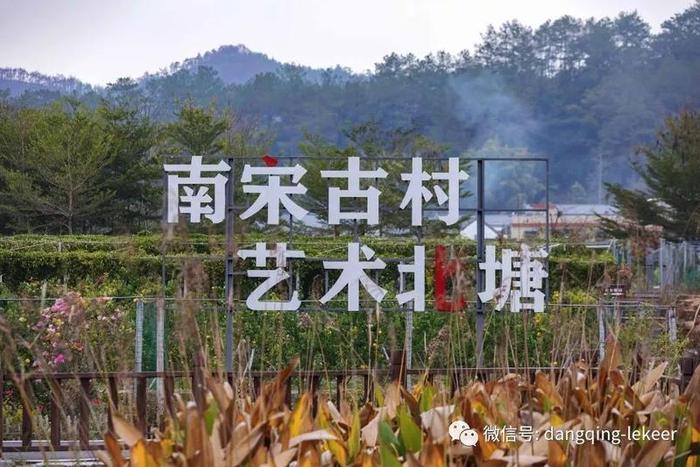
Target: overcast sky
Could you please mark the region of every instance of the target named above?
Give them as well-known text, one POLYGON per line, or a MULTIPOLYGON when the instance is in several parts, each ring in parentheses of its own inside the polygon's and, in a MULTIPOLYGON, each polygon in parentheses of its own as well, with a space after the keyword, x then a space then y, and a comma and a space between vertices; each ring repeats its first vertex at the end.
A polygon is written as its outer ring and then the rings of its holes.
POLYGON ((22 67, 31 71, 72 76, 94 84, 104 84, 122 76, 138 77, 147 71, 154 72, 172 63, 226 44, 241 44, 279 60, 317 67, 347 66, 356 71, 369 70, 389 52, 412 53, 421 56, 440 49, 454 52, 473 47, 488 24, 496 25, 514 18, 528 25, 536 26, 548 19, 567 14, 580 18, 614 16, 621 11, 637 11, 657 31, 661 22, 691 5, 693 0, 330 0, 200 0, 196 1, 172 0, 0 0, 0 67, 22 67))

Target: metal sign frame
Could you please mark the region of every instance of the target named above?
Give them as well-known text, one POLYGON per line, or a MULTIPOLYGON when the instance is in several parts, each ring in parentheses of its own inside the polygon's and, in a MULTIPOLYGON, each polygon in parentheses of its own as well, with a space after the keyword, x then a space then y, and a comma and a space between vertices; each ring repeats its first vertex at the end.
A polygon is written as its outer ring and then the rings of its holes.
MULTIPOLYGON (((476 163, 476 208, 462 208, 460 199, 459 214, 475 212, 477 225, 476 254, 477 264, 485 261, 485 216, 490 213, 502 213, 545 212, 545 251, 549 254, 550 244, 550 208, 549 159, 544 157, 459 157, 460 162, 476 163), (543 208, 485 207, 485 182, 486 166, 488 162, 520 162, 541 163, 545 165, 544 181, 545 201, 543 208)), ((248 157, 233 157, 227 156, 225 160, 229 166, 225 205, 225 292, 226 314, 225 345, 225 367, 228 374, 233 375, 235 346, 234 337, 234 319, 235 309, 233 296, 234 284, 235 241, 234 222, 237 210, 243 207, 235 205, 236 165, 247 162, 260 162, 260 156, 248 157)), ((484 290, 485 272, 477 266, 475 296, 476 312, 476 345, 477 367, 483 367, 483 347, 485 311, 484 303, 478 298, 478 293, 484 290)), ((406 334, 405 345, 407 352, 407 367, 410 368, 413 311, 412 306, 400 309, 406 312, 406 334)), ((327 161, 332 159, 312 156, 278 157, 279 162, 288 163, 291 167, 298 162, 306 160, 316 160, 327 161)), ((359 160, 374 162, 375 168, 379 162, 389 160, 410 162, 412 158, 389 156, 369 157, 363 156, 359 160)), ((415 226, 416 245, 424 244, 422 226, 415 226)), ((165 251, 163 246, 162 255, 162 270, 163 296, 165 293, 165 251)), ((290 245, 294 232, 294 221, 290 213, 289 218, 289 231, 290 245)), ((353 227, 353 241, 359 241, 357 220, 353 227)), ((442 211, 447 208, 423 207, 424 212, 442 211)), ((433 162, 447 162, 450 157, 428 158, 433 162)), ((545 280, 545 295, 549 298, 549 281, 545 280)), ((397 262, 401 259, 381 258, 388 262, 397 262)), ((163 219, 165 223, 167 207, 164 202, 163 219)), ((167 178, 164 171, 163 180, 167 191, 167 178)), ((328 274, 326 270, 325 281, 328 288, 328 274)), ((212 155, 206 157, 213 158, 218 156, 212 155)), ((548 260, 545 267, 548 269, 548 260)))

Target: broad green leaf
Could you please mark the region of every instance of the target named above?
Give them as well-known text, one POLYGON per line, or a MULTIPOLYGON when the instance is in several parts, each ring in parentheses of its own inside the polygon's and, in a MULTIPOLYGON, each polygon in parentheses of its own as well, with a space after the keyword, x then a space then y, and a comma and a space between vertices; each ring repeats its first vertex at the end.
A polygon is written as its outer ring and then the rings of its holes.
POLYGON ((384 396, 383 392, 381 388, 378 384, 374 384, 374 395, 377 406, 380 407, 384 406, 384 396))
POLYGON ((422 391, 419 402, 419 407, 421 412, 426 412, 432 408, 432 404, 434 397, 434 387, 430 384, 426 384, 422 391))
POLYGON ((398 411, 399 429, 399 436, 407 451, 414 453, 420 451, 422 444, 422 433, 420 429, 416 424, 407 409, 403 405, 400 406, 398 411))
POLYGON ((359 414, 358 409, 353 411, 352 423, 348 439, 348 450, 349 460, 354 460, 357 455, 360 451, 360 434, 361 430, 359 414))
POLYGON ((401 464, 392 448, 383 444, 381 444, 379 449, 380 453, 381 463, 382 467, 401 467, 401 464))
POLYGON ((385 445, 394 449, 395 452, 400 452, 400 444, 398 439, 394 433, 390 425, 386 421, 382 420, 379 423, 378 434, 380 445, 385 445))
POLYGON ((204 420, 207 434, 210 435, 212 434, 212 430, 219 413, 218 405, 215 399, 212 399, 209 404, 205 413, 204 414, 204 420))

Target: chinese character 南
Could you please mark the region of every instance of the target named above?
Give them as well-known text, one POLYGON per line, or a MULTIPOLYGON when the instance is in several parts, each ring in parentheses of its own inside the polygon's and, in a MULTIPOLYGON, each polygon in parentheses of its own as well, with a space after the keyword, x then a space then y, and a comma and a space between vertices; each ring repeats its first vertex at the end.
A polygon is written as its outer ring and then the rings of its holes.
POLYGON ((164 164, 164 170, 168 173, 167 180, 168 187, 167 204, 167 222, 172 223, 177 223, 179 214, 189 214, 192 223, 200 223, 202 215, 215 223, 221 223, 225 217, 225 189, 228 178, 220 173, 230 170, 230 166, 223 161, 216 164, 202 164, 202 156, 193 156, 190 164, 164 164), (215 177, 203 177, 202 172, 219 172, 215 177), (170 172, 186 172, 190 174, 184 177, 170 172), (209 193, 212 185, 214 187, 213 198, 209 193), (180 191, 181 186, 184 194, 180 191))
POLYGON ((543 250, 531 252, 527 245, 522 244, 520 253, 509 249, 503 249, 501 261, 496 260, 495 245, 486 245, 486 261, 479 264, 479 268, 485 271, 485 290, 477 295, 484 303, 496 299, 495 309, 500 311, 509 300, 511 312, 519 312, 524 309, 543 313, 545 295, 542 290, 544 279, 548 277, 548 273, 539 259, 547 257, 547 252, 543 250), (501 286, 496 288, 496 271, 501 271, 501 286))
POLYGON ((290 301, 263 301, 262 297, 276 285, 290 277, 289 273, 285 270, 288 258, 305 258, 305 252, 298 250, 287 250, 287 243, 277 243, 274 250, 267 250, 266 242, 257 242, 254 250, 239 250, 238 255, 242 259, 254 258, 256 267, 260 268, 265 267, 268 258, 274 258, 276 268, 272 270, 247 270, 247 277, 266 278, 247 298, 246 303, 248 309, 262 311, 284 311, 297 310, 301 303, 298 296, 298 291, 293 291, 290 301))

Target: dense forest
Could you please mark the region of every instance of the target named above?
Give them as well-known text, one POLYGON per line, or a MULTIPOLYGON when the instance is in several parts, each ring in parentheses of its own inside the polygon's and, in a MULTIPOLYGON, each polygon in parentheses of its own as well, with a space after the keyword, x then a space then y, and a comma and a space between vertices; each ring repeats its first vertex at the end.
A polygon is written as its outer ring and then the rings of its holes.
MULTIPOLYGON (((700 1, 664 22, 658 34, 636 13, 621 13, 616 18, 579 19, 568 16, 546 22, 534 29, 515 21, 485 30, 480 43, 456 56, 440 52, 421 58, 390 54, 369 74, 356 75, 341 68, 322 70, 280 63, 239 46, 222 48, 137 80, 124 78, 101 89, 58 77, 54 87, 48 78, 11 69, 0 72, 0 83, 15 83, 0 93, 0 192, 0 219, 5 231, 94 231, 94 225, 122 225, 132 231, 135 216, 147 220, 159 206, 159 188, 148 181, 159 180, 161 155, 179 152, 201 153, 258 154, 268 150, 277 155, 365 153, 440 154, 543 155, 551 158, 553 200, 561 202, 599 202, 605 197, 604 182, 636 188, 644 183, 631 166, 638 145, 654 144, 656 131, 668 116, 700 107, 700 1), (58 197, 72 200, 69 210, 56 201, 58 197), (76 180, 90 180, 76 187, 76 180)), ((519 177, 511 170, 509 176, 523 179, 519 186, 536 197, 542 185, 532 186, 532 169, 519 177)))

